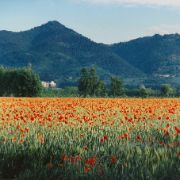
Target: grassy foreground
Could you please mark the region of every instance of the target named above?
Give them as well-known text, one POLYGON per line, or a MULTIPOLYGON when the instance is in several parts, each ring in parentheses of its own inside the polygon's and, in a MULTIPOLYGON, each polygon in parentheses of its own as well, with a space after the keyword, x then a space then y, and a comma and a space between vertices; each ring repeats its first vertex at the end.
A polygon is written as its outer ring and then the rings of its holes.
POLYGON ((37 98, 33 99, 23 98, 0 98, 0 179, 124 179, 179 179, 180 175, 180 100, 176 99, 91 99, 67 98, 60 99, 37 98))

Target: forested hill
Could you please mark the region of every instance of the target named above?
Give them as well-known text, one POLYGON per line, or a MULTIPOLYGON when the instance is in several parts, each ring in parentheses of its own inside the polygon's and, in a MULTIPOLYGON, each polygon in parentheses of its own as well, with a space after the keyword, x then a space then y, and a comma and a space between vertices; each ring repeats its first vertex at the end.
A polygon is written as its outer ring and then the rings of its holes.
POLYGON ((51 21, 45 24, 27 31, 19 32, 0 31, 0 65, 11 67, 23 67, 31 64, 33 69, 40 74, 41 79, 46 81, 51 80, 58 82, 59 86, 72 85, 76 83, 78 79, 80 70, 83 67, 87 67, 91 66, 96 67, 97 71, 101 78, 107 81, 111 75, 121 76, 126 81, 124 82, 133 86, 140 84, 150 85, 154 86, 160 83, 171 83, 176 86, 180 86, 180 35, 177 34, 164 36, 156 35, 152 37, 147 37, 138 39, 124 43, 109 45, 101 44, 94 42, 78 33, 68 28, 56 21, 51 21))
POLYGON ((170 35, 163 35, 165 36, 157 35, 152 36, 154 37, 149 37, 141 38, 127 42, 123 43, 115 44, 112 46, 112 50, 123 58, 129 63, 133 66, 136 67, 145 73, 151 75, 166 75, 168 74, 172 76, 180 76, 180 35, 176 34, 172 34, 170 35))

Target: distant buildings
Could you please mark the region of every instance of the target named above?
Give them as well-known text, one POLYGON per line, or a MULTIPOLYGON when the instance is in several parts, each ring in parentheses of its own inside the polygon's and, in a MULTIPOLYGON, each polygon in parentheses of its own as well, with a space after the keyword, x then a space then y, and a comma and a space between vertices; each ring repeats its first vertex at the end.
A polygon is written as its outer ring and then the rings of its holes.
POLYGON ((53 81, 49 82, 43 81, 42 82, 42 86, 46 88, 54 88, 58 85, 53 81))
POLYGON ((175 75, 165 74, 160 74, 159 76, 160 78, 164 78, 177 77, 175 75))

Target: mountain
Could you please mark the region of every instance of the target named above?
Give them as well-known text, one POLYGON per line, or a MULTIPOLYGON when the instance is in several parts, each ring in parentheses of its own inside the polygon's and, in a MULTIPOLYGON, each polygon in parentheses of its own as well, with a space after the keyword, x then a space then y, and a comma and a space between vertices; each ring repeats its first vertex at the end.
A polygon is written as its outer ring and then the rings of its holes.
POLYGON ((107 45, 94 42, 78 33, 68 28, 56 21, 51 21, 47 23, 27 31, 19 32, 0 31, 0 65, 11 67, 23 67, 31 64, 33 69, 39 74, 42 80, 49 81, 53 80, 57 82, 60 87, 67 85, 72 85, 76 83, 79 77, 79 72, 82 67, 96 67, 97 71, 101 78, 107 81, 111 75, 121 76, 125 81, 125 83, 134 86, 141 83, 149 85, 154 85, 161 82, 173 83, 177 86, 180 85, 177 80, 180 76, 180 36, 179 34, 163 36, 158 35, 134 40, 129 42, 110 45, 107 45))
POLYGON ((157 34, 152 37, 146 37, 133 40, 128 42, 115 44, 111 46, 112 51, 120 56, 133 66, 137 68, 149 76, 149 79, 156 79, 153 81, 164 81, 164 83, 169 82, 167 83, 172 83, 176 85, 180 85, 180 35, 178 34, 173 34, 161 36, 157 34))

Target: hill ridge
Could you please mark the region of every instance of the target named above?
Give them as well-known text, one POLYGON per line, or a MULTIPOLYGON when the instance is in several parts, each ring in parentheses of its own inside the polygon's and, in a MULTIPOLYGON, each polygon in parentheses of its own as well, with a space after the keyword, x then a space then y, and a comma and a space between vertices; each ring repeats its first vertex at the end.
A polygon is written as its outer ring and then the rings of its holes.
POLYGON ((53 80, 58 82, 59 86, 70 85, 76 84, 79 76, 79 70, 83 67, 95 66, 101 78, 108 82, 109 76, 114 75, 123 77, 125 79, 125 83, 133 85, 143 84, 148 85, 153 85, 160 83, 171 83, 176 86, 180 86, 180 82, 176 80, 180 77, 180 34, 161 35, 157 35, 139 38, 126 42, 115 43, 111 45, 101 43, 97 43, 67 27, 57 21, 50 21, 42 25, 29 30, 17 32, 5 31, 0 31, 0 65, 11 67, 18 67, 27 66, 30 62, 34 70, 39 73, 42 80, 53 80), (169 78, 162 75, 167 75, 170 74, 169 78))

